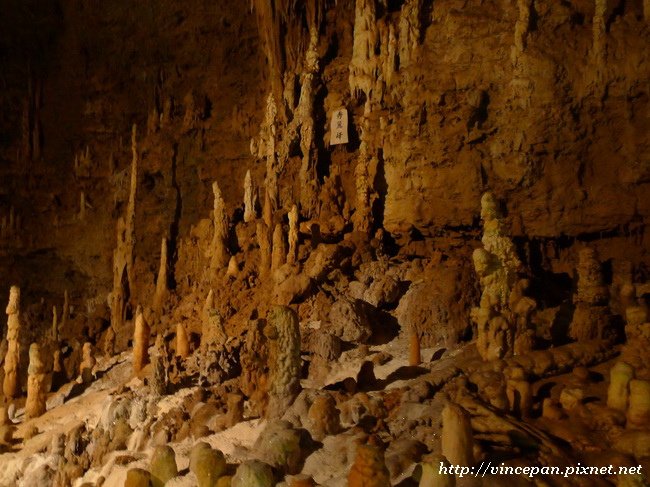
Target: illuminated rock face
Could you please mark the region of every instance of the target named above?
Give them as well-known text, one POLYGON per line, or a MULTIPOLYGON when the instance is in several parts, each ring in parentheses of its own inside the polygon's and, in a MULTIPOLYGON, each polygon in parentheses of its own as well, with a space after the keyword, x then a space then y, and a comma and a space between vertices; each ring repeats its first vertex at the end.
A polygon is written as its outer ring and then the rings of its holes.
POLYGON ((34 2, 29 9, 8 9, 0 18, 2 65, 0 108, 0 275, 22 287, 10 290, 7 331, 0 325, 4 401, 0 408, 0 485, 76 485, 117 481, 156 483, 170 475, 133 469, 145 465, 143 453, 157 450, 165 464, 171 444, 181 467, 192 464, 187 442, 203 437, 227 455, 200 445, 200 470, 180 468, 177 482, 205 485, 344 485, 382 485, 418 482, 407 478, 411 465, 422 464, 421 485, 452 485, 452 478, 436 476, 437 461, 476 466, 495 452, 517 463, 553 465, 559 457, 572 466, 608 446, 615 464, 647 459, 650 239, 648 94, 648 1, 456 1, 390 0, 221 2, 217 10, 208 2, 84 2, 82 10, 69 2, 34 2), (261 447, 253 444, 266 417, 283 422, 282 430, 264 438, 281 447, 256 463, 261 447), (61 415, 80 420, 63 439, 54 429, 61 415), (49 311, 55 306, 62 311, 50 328, 49 311), (388 445, 368 440, 375 431, 388 445), (147 346, 156 338, 149 368, 147 346), (24 463, 37 450, 39 462, 24 463))

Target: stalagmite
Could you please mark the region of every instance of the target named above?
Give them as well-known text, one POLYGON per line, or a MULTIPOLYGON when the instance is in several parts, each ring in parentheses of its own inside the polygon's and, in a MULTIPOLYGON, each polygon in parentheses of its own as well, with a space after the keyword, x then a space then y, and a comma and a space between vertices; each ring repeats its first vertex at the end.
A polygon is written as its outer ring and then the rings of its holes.
POLYGON ((650 423, 650 381, 634 379, 629 382, 629 404, 627 412, 627 426, 633 428, 647 428, 650 423))
POLYGON ((483 248, 476 249, 473 253, 474 266, 482 287, 482 293, 479 307, 472 309, 472 320, 477 324, 477 349, 484 360, 497 359, 512 355, 515 349, 515 342, 524 351, 532 345, 532 330, 527 329, 532 311, 536 306, 534 300, 523 296, 527 281, 518 278, 523 268, 511 239, 506 235, 504 216, 495 197, 489 191, 481 197, 481 217, 483 221, 483 248))
POLYGON ((257 215, 256 208, 257 200, 257 196, 256 189, 253 184, 251 174, 249 169, 246 173, 244 185, 244 222, 249 223, 257 219, 257 215))
POLYGON ((271 259, 272 245, 269 233, 269 228, 263 221, 258 221, 256 228, 256 235, 260 251, 260 276, 265 274, 271 269, 271 259))
POLYGON ((85 193, 82 191, 80 194, 80 203, 79 218, 80 222, 85 220, 86 210, 86 202, 85 193))
POLYGON ((289 226, 288 242, 289 248, 287 255, 287 264, 293 264, 297 262, 298 254, 299 232, 298 222, 299 216, 297 205, 293 205, 288 214, 289 226))
POLYGON ((458 405, 449 402, 444 408, 442 412, 442 429, 441 452, 448 459, 451 464, 466 466, 470 467, 474 465, 474 458, 473 447, 474 443, 472 429, 468 413, 458 405))
POLYGON ((416 330, 412 330, 409 334, 409 366, 416 366, 420 365, 421 361, 420 338, 416 330))
POLYGON ((367 444, 357 446, 356 456, 354 462, 351 467, 348 477, 348 487, 390 487, 391 485, 389 472, 386 466, 383 452, 378 446, 367 444))
POLYGON ((230 277, 237 277, 237 276, 239 272, 239 266, 237 260, 237 259, 234 255, 230 257, 228 264, 226 275, 230 277))
POLYGON ((355 232, 369 235, 373 227, 372 208, 374 198, 372 182, 370 179, 369 167, 372 161, 372 157, 369 153, 368 142, 370 135, 370 129, 367 117, 362 123, 360 136, 361 140, 361 145, 359 151, 359 156, 354 171, 354 181, 356 192, 356 203, 354 213, 352 216, 352 223, 355 232))
POLYGON ((21 326, 20 319, 20 289, 16 286, 11 286, 10 291, 9 299, 6 311, 8 316, 7 335, 8 349, 4 361, 4 374, 3 391, 5 398, 10 399, 16 398, 20 391, 18 383, 18 376, 20 364, 20 331, 21 326))
POLYGON ((52 306, 52 321, 51 334, 52 340, 54 343, 58 343, 59 339, 59 334, 58 319, 56 306, 52 306))
POLYGON ((216 271, 225 268, 229 261, 228 242, 228 217, 226 213, 225 206, 218 183, 215 181, 212 186, 214 196, 213 217, 213 237, 211 247, 211 257, 210 266, 211 270, 216 271))
POLYGON ((279 269, 285 262, 287 252, 285 244, 284 235, 283 229, 281 224, 276 224, 273 234, 273 242, 271 262, 271 267, 272 271, 279 269))
POLYGON ((70 316, 70 311, 69 294, 66 288, 64 291, 64 301, 62 310, 62 314, 60 327, 61 331, 66 329, 66 325, 68 321, 70 316))
POLYGON ((204 357, 210 352, 217 352, 223 348, 227 340, 222 318, 219 312, 215 307, 213 290, 210 290, 207 297, 202 312, 201 349, 201 353, 204 357))
POLYGON ((506 379, 506 394, 511 412, 520 417, 526 417, 530 412, 532 404, 532 389, 531 385, 526 378, 525 371, 520 367, 516 367, 507 368, 504 372, 506 379))
POLYGON ((148 353, 150 333, 150 329, 145 319, 141 308, 139 306, 136 312, 133 343, 133 370, 134 374, 138 374, 148 362, 148 353))
POLYGON ((96 364, 96 360, 94 356, 93 345, 89 342, 85 342, 82 348, 82 360, 79 367, 81 382, 87 384, 91 382, 93 378, 93 374, 94 368, 96 364))
POLYGON ((153 357, 152 356, 153 376, 151 385, 153 392, 159 396, 165 395, 167 393, 169 381, 168 372, 168 354, 166 344, 162 334, 158 334, 155 341, 153 357))
POLYGON ((27 383, 27 397, 25 407, 25 414, 27 419, 35 418, 40 416, 45 413, 46 409, 47 390, 46 387, 46 368, 40 356, 40 346, 36 343, 32 343, 29 350, 28 382, 27 383))
POLYGON ((269 401, 267 409, 267 418, 273 418, 281 417, 300 391, 301 360, 300 355, 300 333, 298 316, 291 308, 284 306, 273 306, 269 311, 267 318, 267 323, 264 333, 271 343, 269 368, 270 372, 269 401))
POLYGON ((161 242, 161 250, 160 261, 153 303, 153 310, 157 313, 161 312, 168 294, 168 258, 167 239, 163 238, 161 242))
POLYGON ((593 249, 587 247, 579 251, 578 262, 576 267, 577 279, 577 290, 574 300, 576 306, 568 333, 574 340, 585 341, 598 338, 605 338, 610 324, 610 311, 608 306, 609 292, 605 283, 597 252, 593 249))
POLYGON ((187 334, 186 330, 182 323, 178 323, 176 327, 176 348, 175 352, 177 357, 184 359, 188 357, 190 353, 190 349, 189 338, 187 334))
POLYGON ((631 366, 624 362, 618 362, 610 369, 610 382, 607 394, 607 406, 611 408, 624 412, 627 410, 629 393, 629 383, 634 377, 634 371, 631 366))

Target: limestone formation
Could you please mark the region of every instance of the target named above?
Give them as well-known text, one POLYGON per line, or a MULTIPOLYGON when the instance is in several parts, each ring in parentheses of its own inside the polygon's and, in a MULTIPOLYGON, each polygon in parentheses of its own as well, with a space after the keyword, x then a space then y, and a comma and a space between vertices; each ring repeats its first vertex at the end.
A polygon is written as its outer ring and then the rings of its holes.
POLYGON ((214 298, 214 292, 210 290, 206 299, 202 312, 201 344, 200 346, 202 355, 205 356, 210 352, 218 352, 226 345, 227 337, 221 315, 215 307, 214 298))
POLYGON ((577 277, 577 290, 574 300, 576 305, 569 331, 570 336, 576 340, 583 341, 599 338, 606 338, 609 327, 609 319, 610 313, 607 304, 609 296, 608 290, 604 283, 603 275, 597 253, 594 249, 587 247, 579 251, 579 259, 576 267, 577 277))
POLYGON ((626 363, 619 361, 610 370, 610 382, 607 394, 607 403, 608 407, 624 412, 627 410, 629 393, 629 383, 634 377, 634 371, 632 367, 626 363))
POLYGON ((136 312, 133 340, 133 370, 134 374, 138 374, 148 362, 148 353, 150 333, 150 329, 145 319, 140 307, 136 312))
POLYGON ((46 367, 41 357, 40 346, 36 343, 32 343, 29 350, 28 382, 27 383, 27 397, 25 407, 25 414, 27 419, 35 418, 40 416, 45 413, 46 409, 47 389, 47 378, 46 367))
POLYGON ((450 465, 446 458, 441 455, 434 455, 430 460, 421 464, 422 469, 419 487, 455 487, 456 483, 454 474, 446 474, 442 471, 441 466, 449 469, 450 465))
POLYGON ((178 470, 175 457, 175 452, 171 447, 166 445, 167 446, 159 446, 154 449, 150 463, 150 467, 152 487, 164 487, 167 483, 170 480, 178 475, 178 470))
POLYGON ((239 273, 239 266, 237 262, 237 258, 233 255, 234 256, 231 256, 229 260, 226 275, 232 278, 236 278, 239 273))
POLYGON ((273 243, 271 261, 271 270, 274 271, 278 270, 285 262, 287 254, 284 237, 283 229, 281 224, 276 224, 273 234, 273 243))
POLYGON ((515 25, 515 31, 514 42, 516 51, 518 54, 523 52, 526 47, 527 36, 530 26, 530 21, 532 5, 532 0, 517 0, 517 3, 519 11, 519 15, 515 25))
POLYGON ((300 147, 303 155, 299 173, 300 189, 300 210, 308 218, 315 217, 318 207, 318 177, 316 169, 316 158, 313 145, 315 135, 313 110, 316 86, 316 79, 319 69, 319 63, 317 54, 318 34, 318 29, 312 26, 310 30, 310 38, 309 45, 306 51, 305 70, 301 77, 301 90, 298 105, 295 112, 295 120, 300 126, 300 147))
POLYGON ((228 218, 226 211, 225 206, 218 183, 214 181, 212 187, 214 197, 213 214, 213 236, 211 246, 211 254, 210 267, 214 272, 225 268, 229 261, 228 240, 229 227, 228 218))
POLYGON ((316 397, 309 409, 307 416, 309 423, 309 430, 313 438, 318 441, 322 441, 326 436, 339 433, 340 428, 340 415, 339 411, 336 407, 336 402, 331 395, 327 394, 316 397))
POLYGON ((58 343, 59 339, 59 334, 58 319, 56 306, 52 306, 52 317, 51 338, 53 343, 58 343))
POLYGON ((451 464, 467 466, 474 466, 474 455, 473 448, 474 442, 472 428, 468 414, 463 408, 456 404, 449 402, 445 406, 442 412, 442 428, 441 451, 451 464))
POLYGON ((8 316, 7 335, 8 348, 4 360, 4 370, 3 393, 6 398, 11 399, 16 398, 20 393, 20 388, 18 382, 20 362, 20 334, 21 330, 20 311, 20 289, 16 286, 11 286, 10 291, 9 299, 6 311, 8 316))
POLYGON ((275 483, 273 472, 270 466, 260 461, 254 460, 249 460, 240 464, 232 478, 231 487, 273 487, 275 483))
POLYGON ((169 382, 169 377, 168 372, 169 368, 168 357, 168 353, 163 335, 159 334, 156 337, 153 356, 151 361, 153 366, 152 389, 158 396, 164 395, 168 392, 169 382))
POLYGON ((523 417, 527 416, 530 412, 532 404, 532 388, 526 377, 524 370, 520 367, 511 367, 505 370, 506 382, 506 393, 510 409, 515 415, 523 417))
POLYGON ((301 362, 300 353, 300 333, 298 315, 289 307, 276 305, 271 308, 267 316, 267 324, 264 332, 271 345, 270 350, 270 370, 269 401, 267 411, 267 418, 273 418, 280 417, 296 397, 300 389, 301 362))
POLYGON ((127 471, 124 487, 152 487, 152 479, 151 474, 147 471, 143 469, 139 468, 132 468, 127 471))
POLYGON ((355 212, 352 216, 352 221, 355 231, 365 234, 370 233, 373 224, 372 217, 372 205, 373 201, 370 178, 368 168, 370 162, 370 158, 367 154, 366 143, 362 141, 361 155, 356 165, 355 170, 356 203, 355 212))
POLYGON ((289 247, 286 260, 288 264, 296 264, 298 255, 299 231, 298 222, 299 214, 297 205, 293 205, 288 214, 289 225, 288 244, 289 247))
POLYGON ((385 463, 383 451, 377 446, 370 444, 366 444, 357 446, 355 460, 351 467, 348 477, 348 487, 388 487, 391 485, 389 472, 385 463))
POLYGON ((190 349, 189 338, 186 329, 182 323, 178 323, 176 327, 176 343, 175 352, 176 356, 182 359, 186 359, 190 354, 190 349))
POLYGON ((260 251, 260 275, 263 276, 270 271, 272 259, 272 246, 269 228, 266 223, 258 220, 256 228, 256 236, 260 251))
POLYGON ((153 310, 157 313, 161 312, 168 294, 168 256, 167 239, 163 238, 161 241, 160 261, 153 301, 153 310))
POLYGON ((82 359, 79 372, 82 383, 88 384, 92 381, 94 372, 94 368, 96 364, 96 360, 94 356, 93 345, 89 342, 85 342, 82 348, 82 359))
POLYGON ((415 330, 412 330, 409 334, 409 366, 417 366, 421 364, 420 340, 419 336, 415 330))
POLYGON ((595 7, 593 21, 593 54, 596 59, 600 61, 605 56, 606 33, 606 20, 607 0, 595 0, 595 7))
POLYGON ((245 178, 244 187, 244 222, 249 223, 257 219, 257 212, 256 208, 257 204, 257 192, 252 180, 250 170, 247 170, 245 178))
POLYGON ((506 235, 504 218, 496 198, 490 193, 485 193, 481 199, 481 217, 483 221, 483 248, 476 249, 473 254, 473 262, 481 283, 482 291, 479 307, 472 309, 472 318, 477 326, 477 348, 484 361, 511 356, 515 351, 515 343, 521 352, 527 351, 532 345, 533 332, 529 328, 530 315, 535 307, 534 301, 522 295, 528 281, 519 279, 523 267, 511 239, 506 235))
POLYGON ((634 379, 629 382, 629 405, 627 411, 627 426, 633 428, 647 428, 650 423, 650 381, 634 379))
POLYGON ((227 466, 225 458, 222 452, 212 448, 206 442, 198 442, 192 449, 190 456, 190 469, 197 479, 198 487, 216 487, 219 478, 225 474, 227 466))

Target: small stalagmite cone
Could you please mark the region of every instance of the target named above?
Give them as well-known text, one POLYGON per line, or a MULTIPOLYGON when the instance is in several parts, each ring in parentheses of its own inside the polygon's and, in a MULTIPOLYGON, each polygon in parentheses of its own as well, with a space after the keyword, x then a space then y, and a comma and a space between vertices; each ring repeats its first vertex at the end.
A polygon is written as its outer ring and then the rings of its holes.
POLYGON ((133 369, 135 374, 140 372, 148 362, 148 353, 150 329, 145 319, 140 307, 139 306, 136 312, 133 348, 133 369))
POLYGON ((178 323, 176 329, 176 356, 184 359, 188 357, 190 353, 190 348, 189 339, 187 333, 182 323, 178 323))

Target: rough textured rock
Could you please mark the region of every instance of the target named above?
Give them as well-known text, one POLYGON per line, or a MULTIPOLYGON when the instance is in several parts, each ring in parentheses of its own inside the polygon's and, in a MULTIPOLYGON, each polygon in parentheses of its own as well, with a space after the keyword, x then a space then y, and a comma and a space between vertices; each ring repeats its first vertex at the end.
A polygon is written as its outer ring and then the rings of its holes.
POLYGON ((270 351, 269 358, 270 362, 267 417, 272 418, 280 417, 295 398, 300 390, 300 332, 297 314, 291 308, 282 306, 273 306, 269 312, 265 334, 270 343, 270 351))

